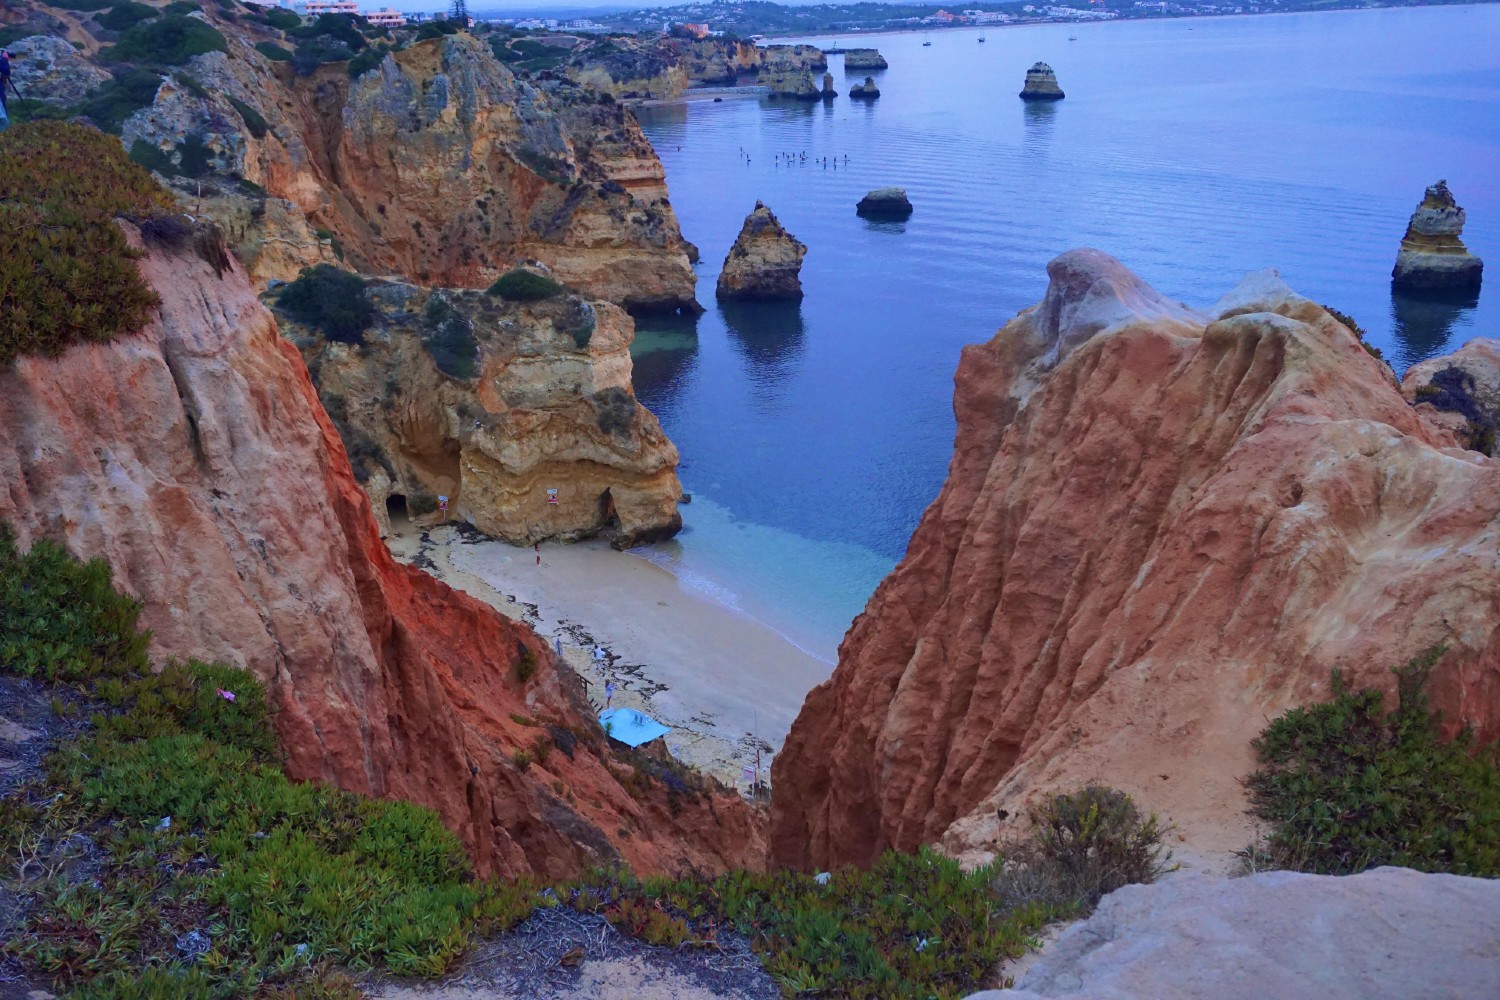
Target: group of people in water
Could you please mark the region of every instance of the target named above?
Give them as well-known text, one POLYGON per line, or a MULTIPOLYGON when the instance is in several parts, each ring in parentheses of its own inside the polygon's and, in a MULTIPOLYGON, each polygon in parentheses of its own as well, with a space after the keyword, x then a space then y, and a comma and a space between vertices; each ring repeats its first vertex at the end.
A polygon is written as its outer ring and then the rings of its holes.
MULTIPOLYGON (((840 165, 840 159, 837 155, 830 157, 814 157, 810 159, 806 150, 796 152, 778 152, 773 155, 773 166, 779 167, 783 165, 792 166, 805 166, 810 162, 815 165, 820 165, 827 170, 830 166, 836 171, 840 165)), ((739 152, 741 159, 748 165, 752 161, 749 152, 741 145, 739 152)), ((842 164, 847 168, 849 161, 849 156, 845 153, 842 157, 842 164)))

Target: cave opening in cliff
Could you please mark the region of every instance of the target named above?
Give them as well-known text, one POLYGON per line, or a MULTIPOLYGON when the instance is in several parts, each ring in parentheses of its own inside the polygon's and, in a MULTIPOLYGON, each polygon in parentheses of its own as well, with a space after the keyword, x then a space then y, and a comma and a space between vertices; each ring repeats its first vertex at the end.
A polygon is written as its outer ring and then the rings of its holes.
POLYGON ((386 511, 392 532, 399 532, 409 524, 409 513, 406 495, 396 494, 388 495, 385 501, 386 511))
POLYGON ((607 531, 613 531, 619 528, 619 520, 610 489, 606 488, 601 494, 599 500, 599 518, 602 528, 607 531))

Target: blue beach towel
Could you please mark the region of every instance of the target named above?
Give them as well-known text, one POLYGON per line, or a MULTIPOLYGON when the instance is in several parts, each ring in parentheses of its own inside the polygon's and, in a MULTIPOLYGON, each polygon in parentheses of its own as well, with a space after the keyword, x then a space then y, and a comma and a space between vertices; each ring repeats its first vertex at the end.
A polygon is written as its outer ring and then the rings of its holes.
POLYGON ((667 734, 670 728, 634 709, 622 708, 612 708, 600 713, 599 721, 611 738, 624 743, 631 747, 636 747, 667 734))

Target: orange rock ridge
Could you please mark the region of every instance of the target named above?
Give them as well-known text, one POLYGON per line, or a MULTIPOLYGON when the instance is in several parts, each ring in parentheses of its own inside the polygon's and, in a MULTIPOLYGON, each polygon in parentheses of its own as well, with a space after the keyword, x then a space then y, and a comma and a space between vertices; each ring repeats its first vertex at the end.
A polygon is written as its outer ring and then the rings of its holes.
POLYGON ((733 793, 670 802, 659 784, 633 796, 621 783, 633 767, 579 745, 571 755, 559 748, 523 769, 511 758, 549 730, 515 720, 519 716, 598 738, 598 730, 571 677, 536 633, 411 567, 396 564, 380 540, 366 500, 297 353, 256 298, 237 263, 221 277, 192 253, 157 248, 139 262, 143 273, 163 298, 159 318, 138 335, 71 348, 59 358, 23 357, 0 376, 0 517, 24 543, 54 536, 80 557, 103 556, 115 569, 117 585, 141 599, 155 657, 216 659, 249 668, 267 683, 292 777, 330 782, 367 795, 408 799, 434 808, 464 840, 482 873, 564 875, 619 858, 641 872, 758 864, 764 853, 758 816, 733 793), (524 659, 537 667, 529 681, 516 668, 524 659))
POLYGON ((1500 735, 1500 462, 1457 447, 1453 435, 1407 405, 1390 371, 1322 308, 1290 291, 1271 271, 1253 275, 1206 314, 1168 302, 1110 257, 1084 249, 1054 259, 1045 300, 1008 323, 990 342, 965 348, 956 378, 957 436, 948 478, 900 562, 847 634, 834 677, 811 693, 774 766, 772 862, 807 868, 868 863, 881 850, 936 842, 960 856, 985 857, 1040 794, 1096 779, 1123 788, 1176 823, 1187 842, 1206 852, 1239 849, 1252 839, 1240 780, 1253 766, 1250 742, 1271 718, 1292 706, 1327 698, 1331 671, 1338 668, 1356 685, 1394 689, 1389 669, 1437 643, 1450 646, 1431 679, 1431 692, 1450 729, 1470 723, 1486 741, 1500 735))

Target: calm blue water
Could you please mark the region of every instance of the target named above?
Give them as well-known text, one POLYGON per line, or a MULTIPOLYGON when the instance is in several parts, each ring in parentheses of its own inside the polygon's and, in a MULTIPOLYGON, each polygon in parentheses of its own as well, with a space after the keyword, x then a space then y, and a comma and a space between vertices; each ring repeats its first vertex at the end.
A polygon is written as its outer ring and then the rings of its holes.
MULTIPOLYGON (((681 449, 683 482, 697 496, 680 541, 651 555, 827 657, 880 578, 893 565, 944 477, 953 442, 952 379, 961 346, 988 339, 1011 315, 1042 297, 1047 260, 1072 247, 1093 246, 1117 256, 1162 291, 1194 305, 1209 305, 1252 269, 1275 265, 1294 289, 1355 316, 1398 370, 1478 335, 1500 336, 1500 287, 1467 310, 1392 302, 1388 276, 1408 216, 1428 184, 1445 177, 1468 214, 1467 245, 1500 265, 1500 6, 1478 6, 935 32, 927 48, 917 34, 871 36, 892 66, 876 76, 884 96, 871 107, 840 98, 829 107, 741 98, 641 110, 638 116, 661 156, 683 232, 703 250, 698 298, 710 311, 693 324, 642 323, 635 350, 637 391, 681 449), (801 307, 715 307, 714 281, 725 254, 756 199, 764 200, 808 247, 801 307), (892 184, 906 187, 917 209, 907 224, 868 224, 853 213, 866 189, 892 184), (1016 97, 1027 67, 1039 59, 1054 66, 1067 99, 1048 106, 1025 105, 1016 97), (777 150, 838 158, 839 168, 776 166, 777 150)), ((865 73, 846 75, 837 56, 830 65, 841 93, 865 73)))

